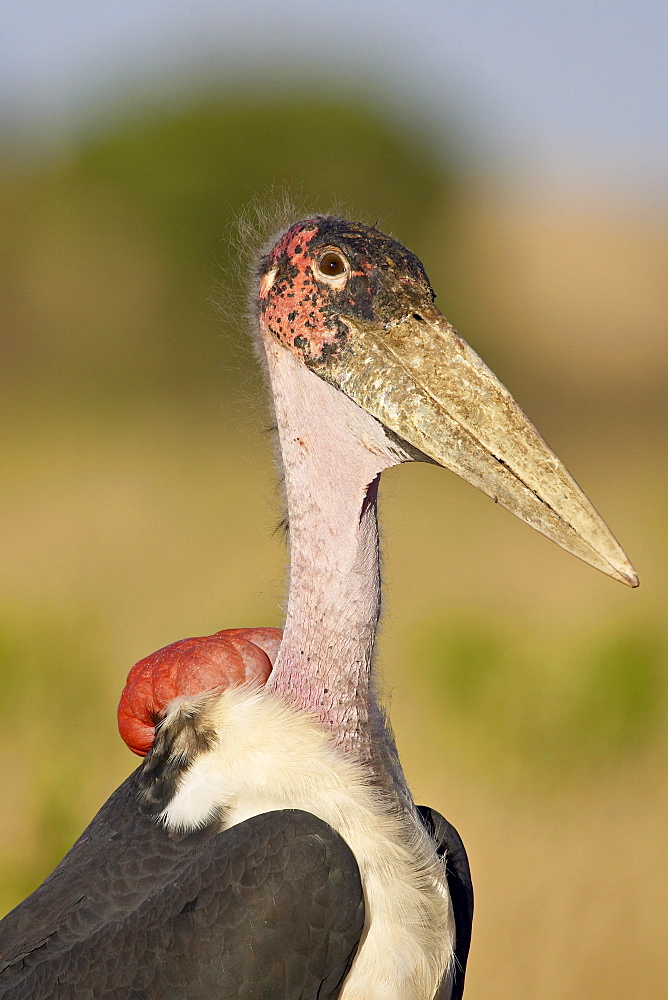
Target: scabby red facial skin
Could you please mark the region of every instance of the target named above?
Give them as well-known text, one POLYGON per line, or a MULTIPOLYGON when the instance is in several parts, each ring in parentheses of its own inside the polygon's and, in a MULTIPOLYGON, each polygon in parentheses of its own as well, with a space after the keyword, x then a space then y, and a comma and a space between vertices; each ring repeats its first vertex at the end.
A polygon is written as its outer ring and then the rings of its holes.
POLYGON ((257 305, 262 329, 276 338, 310 368, 326 363, 328 358, 344 348, 351 331, 344 318, 381 323, 393 321, 402 311, 408 314, 427 296, 433 299, 433 293, 421 263, 413 253, 372 227, 328 217, 315 217, 295 224, 282 235, 274 247, 260 262, 257 305), (350 273, 344 287, 336 288, 318 279, 315 270, 320 253, 331 247, 343 253, 350 266, 350 273))
POLYGON ((121 737, 134 753, 143 756, 150 750, 155 736, 155 728, 170 700, 181 695, 197 696, 207 691, 245 684, 260 686, 265 683, 271 671, 282 637, 282 630, 275 628, 242 628, 222 630, 210 636, 183 639, 162 648, 134 664, 128 675, 118 708, 118 724, 121 737))

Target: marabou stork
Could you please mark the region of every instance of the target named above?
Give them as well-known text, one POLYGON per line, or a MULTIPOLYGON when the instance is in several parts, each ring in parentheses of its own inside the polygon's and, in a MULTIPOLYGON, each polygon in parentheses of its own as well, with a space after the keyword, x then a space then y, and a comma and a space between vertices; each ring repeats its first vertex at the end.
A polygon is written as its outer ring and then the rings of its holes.
POLYGON ((465 853, 455 830, 436 812, 415 808, 373 683, 372 660, 380 600, 376 498, 380 472, 399 463, 424 460, 453 470, 567 550, 621 582, 636 587, 637 575, 600 517, 502 385, 434 306, 434 294, 420 261, 399 243, 370 227, 322 215, 290 225, 262 254, 257 265, 255 315, 275 411, 287 502, 290 552, 289 598, 283 639, 276 630, 248 630, 178 643, 141 662, 130 675, 119 715, 125 737, 146 760, 111 797, 63 861, 38 889, 4 920, 0 936, 0 996, 7 998, 165 998, 262 1000, 426 1000, 462 997, 473 899, 465 853))

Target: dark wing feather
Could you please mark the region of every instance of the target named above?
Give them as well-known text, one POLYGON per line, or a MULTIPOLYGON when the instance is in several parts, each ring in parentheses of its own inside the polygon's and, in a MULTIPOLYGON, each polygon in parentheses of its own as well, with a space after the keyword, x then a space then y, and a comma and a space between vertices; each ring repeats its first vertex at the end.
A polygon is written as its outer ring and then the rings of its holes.
POLYGON ((435 842, 438 855, 445 858, 447 883, 452 903, 455 925, 455 967, 453 984, 449 1000, 461 1000, 464 990, 465 974, 471 939, 474 903, 473 887, 467 854, 462 839, 454 826, 435 810, 419 805, 418 810, 424 824, 435 842))
POLYGON ((219 834, 214 826, 183 836, 172 836, 138 810, 136 772, 111 797, 62 862, 42 885, 0 923, 0 996, 6 1000, 182 1000, 335 1000, 355 953, 363 926, 364 908, 359 871, 350 849, 333 829, 313 815, 293 809, 258 815, 219 834))

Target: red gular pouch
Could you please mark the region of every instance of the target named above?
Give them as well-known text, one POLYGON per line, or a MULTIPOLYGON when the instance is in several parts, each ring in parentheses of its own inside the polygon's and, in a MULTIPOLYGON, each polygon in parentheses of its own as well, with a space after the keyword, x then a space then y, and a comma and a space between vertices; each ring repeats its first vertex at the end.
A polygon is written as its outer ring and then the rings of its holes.
POLYGON ((196 696, 210 690, 242 685, 261 686, 268 680, 282 637, 282 630, 275 628, 241 628, 222 630, 210 636, 186 638, 167 645, 134 664, 128 675, 118 708, 118 724, 121 737, 134 753, 144 757, 151 747, 155 736, 155 728, 170 701, 178 696, 196 696))

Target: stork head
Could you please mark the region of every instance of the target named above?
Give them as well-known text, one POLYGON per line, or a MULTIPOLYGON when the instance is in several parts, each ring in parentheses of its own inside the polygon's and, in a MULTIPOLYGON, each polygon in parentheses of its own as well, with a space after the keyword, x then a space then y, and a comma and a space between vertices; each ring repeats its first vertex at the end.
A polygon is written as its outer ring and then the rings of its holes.
POLYGON ((624 552, 589 501, 509 393, 434 305, 434 293, 421 262, 411 251, 374 228, 336 218, 317 216, 291 225, 260 259, 257 276, 257 310, 262 336, 281 346, 314 374, 345 395, 379 423, 404 460, 423 460, 451 469, 559 545, 610 576, 634 588, 639 580, 624 552))

